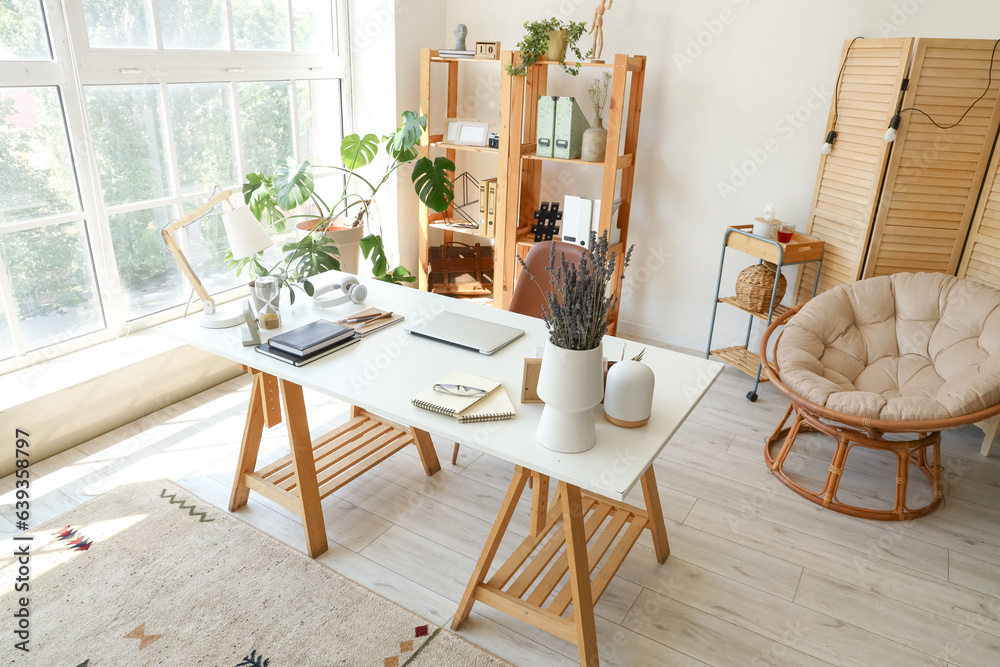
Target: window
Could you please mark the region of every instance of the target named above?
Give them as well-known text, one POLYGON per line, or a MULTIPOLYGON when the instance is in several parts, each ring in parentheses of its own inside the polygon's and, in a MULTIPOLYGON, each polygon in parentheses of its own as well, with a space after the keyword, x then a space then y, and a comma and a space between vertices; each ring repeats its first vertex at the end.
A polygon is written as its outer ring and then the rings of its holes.
MULTIPOLYGON (((217 187, 233 190, 237 202, 244 173, 256 170, 270 171, 278 158, 289 156, 319 164, 335 164, 344 127, 346 56, 339 47, 346 33, 345 6, 335 0, 0 0, 0 317, 0 372, 177 316, 190 295, 189 286, 163 244, 159 230, 209 199, 217 187)), ((219 208, 178 234, 178 240, 202 282, 214 295, 242 284, 222 260, 228 248, 219 208)), ((340 178, 327 175, 319 191, 333 190, 340 178)))

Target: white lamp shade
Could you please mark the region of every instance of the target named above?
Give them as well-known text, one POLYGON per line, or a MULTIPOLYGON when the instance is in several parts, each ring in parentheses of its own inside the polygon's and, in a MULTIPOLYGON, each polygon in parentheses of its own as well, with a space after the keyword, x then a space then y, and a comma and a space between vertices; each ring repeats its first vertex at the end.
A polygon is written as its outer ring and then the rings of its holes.
POLYGON ((264 250, 273 245, 272 240, 248 207, 244 205, 223 213, 222 218, 234 259, 243 259, 264 250))

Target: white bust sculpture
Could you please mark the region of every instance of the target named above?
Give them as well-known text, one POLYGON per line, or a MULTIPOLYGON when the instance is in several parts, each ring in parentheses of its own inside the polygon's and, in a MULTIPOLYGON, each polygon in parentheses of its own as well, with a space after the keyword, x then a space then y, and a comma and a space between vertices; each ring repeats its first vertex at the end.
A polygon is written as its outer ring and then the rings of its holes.
POLYGON ((456 43, 455 50, 460 51, 467 51, 465 42, 468 32, 467 28, 465 24, 458 24, 454 30, 454 33, 456 37, 456 43))

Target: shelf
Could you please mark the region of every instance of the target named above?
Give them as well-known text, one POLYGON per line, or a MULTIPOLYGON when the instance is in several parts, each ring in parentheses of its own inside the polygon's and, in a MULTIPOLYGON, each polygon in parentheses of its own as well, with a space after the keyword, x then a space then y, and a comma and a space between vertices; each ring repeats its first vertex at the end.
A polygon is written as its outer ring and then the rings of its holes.
POLYGON ((481 236, 484 238, 488 238, 478 233, 478 228, 469 228, 453 226, 446 223, 438 222, 432 222, 427 225, 431 228, 440 229, 446 231, 456 232, 476 236, 481 236))
MULTIPOLYGON (((414 442, 412 434, 389 422, 384 422, 366 413, 351 420, 312 442, 320 496, 324 498, 406 446, 414 442)), ((252 489, 262 493, 291 511, 299 511, 299 500, 292 458, 290 454, 244 477, 245 483, 252 489)))
POLYGON ((774 241, 770 241, 758 236, 747 235, 754 225, 732 225, 729 229, 747 233, 729 232, 725 239, 728 247, 775 264, 779 261, 779 245, 783 251, 782 266, 786 266, 799 263, 822 260, 826 242, 817 238, 796 232, 789 243, 781 243, 774 241))
MULTIPOLYGON (((441 63, 464 62, 472 62, 491 63, 499 66, 500 61, 499 58, 492 59, 482 58, 447 58, 436 55, 432 55, 429 59, 430 62, 441 63)), ((432 50, 432 54, 437 52, 432 50)))
MULTIPOLYGON (((538 156, 536 153, 536 143, 522 144, 522 159, 527 159, 543 161, 547 161, 604 167, 609 165, 605 162, 587 162, 580 159, 567 159, 551 157, 538 156)), ((633 157, 631 154, 624 154, 619 156, 615 165, 618 171, 632 165, 633 157)))
POLYGON ((497 154, 498 153, 498 149, 485 146, 473 146, 439 141, 430 143, 430 147, 446 149, 447 150, 455 150, 470 151, 497 154))
MULTIPOLYGON (((567 578, 569 567, 561 509, 558 496, 547 511, 544 528, 539 535, 525 538, 503 565, 476 591, 476 600, 529 621, 568 641, 576 642, 576 628, 572 615, 572 590, 567 578)), ((582 500, 584 531, 587 548, 586 561, 590 569, 592 595, 594 605, 601 598, 623 561, 649 524, 646 512, 638 508, 583 493, 582 500)))
MULTIPOLYGON (((710 354, 732 365, 752 377, 756 377, 759 365, 759 357, 755 353, 751 352, 744 346, 734 346, 732 347, 712 350, 710 354)), ((760 382, 766 382, 770 379, 761 371, 760 382)))
MULTIPOLYGON (((526 227, 519 230, 515 240, 516 244, 522 244, 528 246, 532 246, 538 243, 547 243, 550 241, 544 241, 536 242, 529 228, 526 227)), ((620 242, 609 247, 609 253, 619 253, 624 251, 624 242, 620 242)), ((552 241, 561 241, 561 238, 553 238, 552 241)))
MULTIPOLYGON (((615 62, 567 62, 563 63, 570 67, 586 67, 609 68, 615 68, 615 62)), ((641 59, 638 57, 629 57, 627 60, 627 65, 626 69, 629 71, 638 71, 642 69, 641 59)), ((557 66, 563 64, 557 61, 542 60, 537 62, 532 66, 557 66)))
MULTIPOLYGON (((762 313, 743 308, 739 303, 736 297, 723 297, 718 299, 718 303, 725 303, 766 322, 768 322, 767 313, 762 313)), ((775 305, 772 318, 777 318, 789 310, 788 306, 779 303, 775 305)))

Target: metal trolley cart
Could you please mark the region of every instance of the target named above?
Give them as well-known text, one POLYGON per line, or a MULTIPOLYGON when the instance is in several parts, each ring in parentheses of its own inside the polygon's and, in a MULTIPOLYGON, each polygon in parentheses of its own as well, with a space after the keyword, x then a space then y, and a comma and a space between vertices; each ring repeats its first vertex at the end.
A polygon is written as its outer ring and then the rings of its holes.
POLYGON ((754 378, 754 388, 745 395, 752 402, 758 400, 757 390, 761 381, 767 381, 767 377, 761 378, 761 365, 757 354, 748 349, 754 317, 764 320, 769 326, 774 316, 779 316, 788 309, 775 301, 782 267, 813 262, 818 263, 812 294, 816 295, 825 249, 825 242, 815 237, 795 232, 790 241, 785 243, 751 234, 752 225, 729 226, 725 231, 707 347, 705 357, 714 356, 733 365, 754 378), (776 265, 775 278, 768 313, 756 312, 743 308, 735 297, 719 297, 726 254, 730 248, 750 255, 759 259, 761 263, 770 262, 776 265), (719 303, 724 303, 750 314, 745 345, 712 350, 712 341, 719 303))

